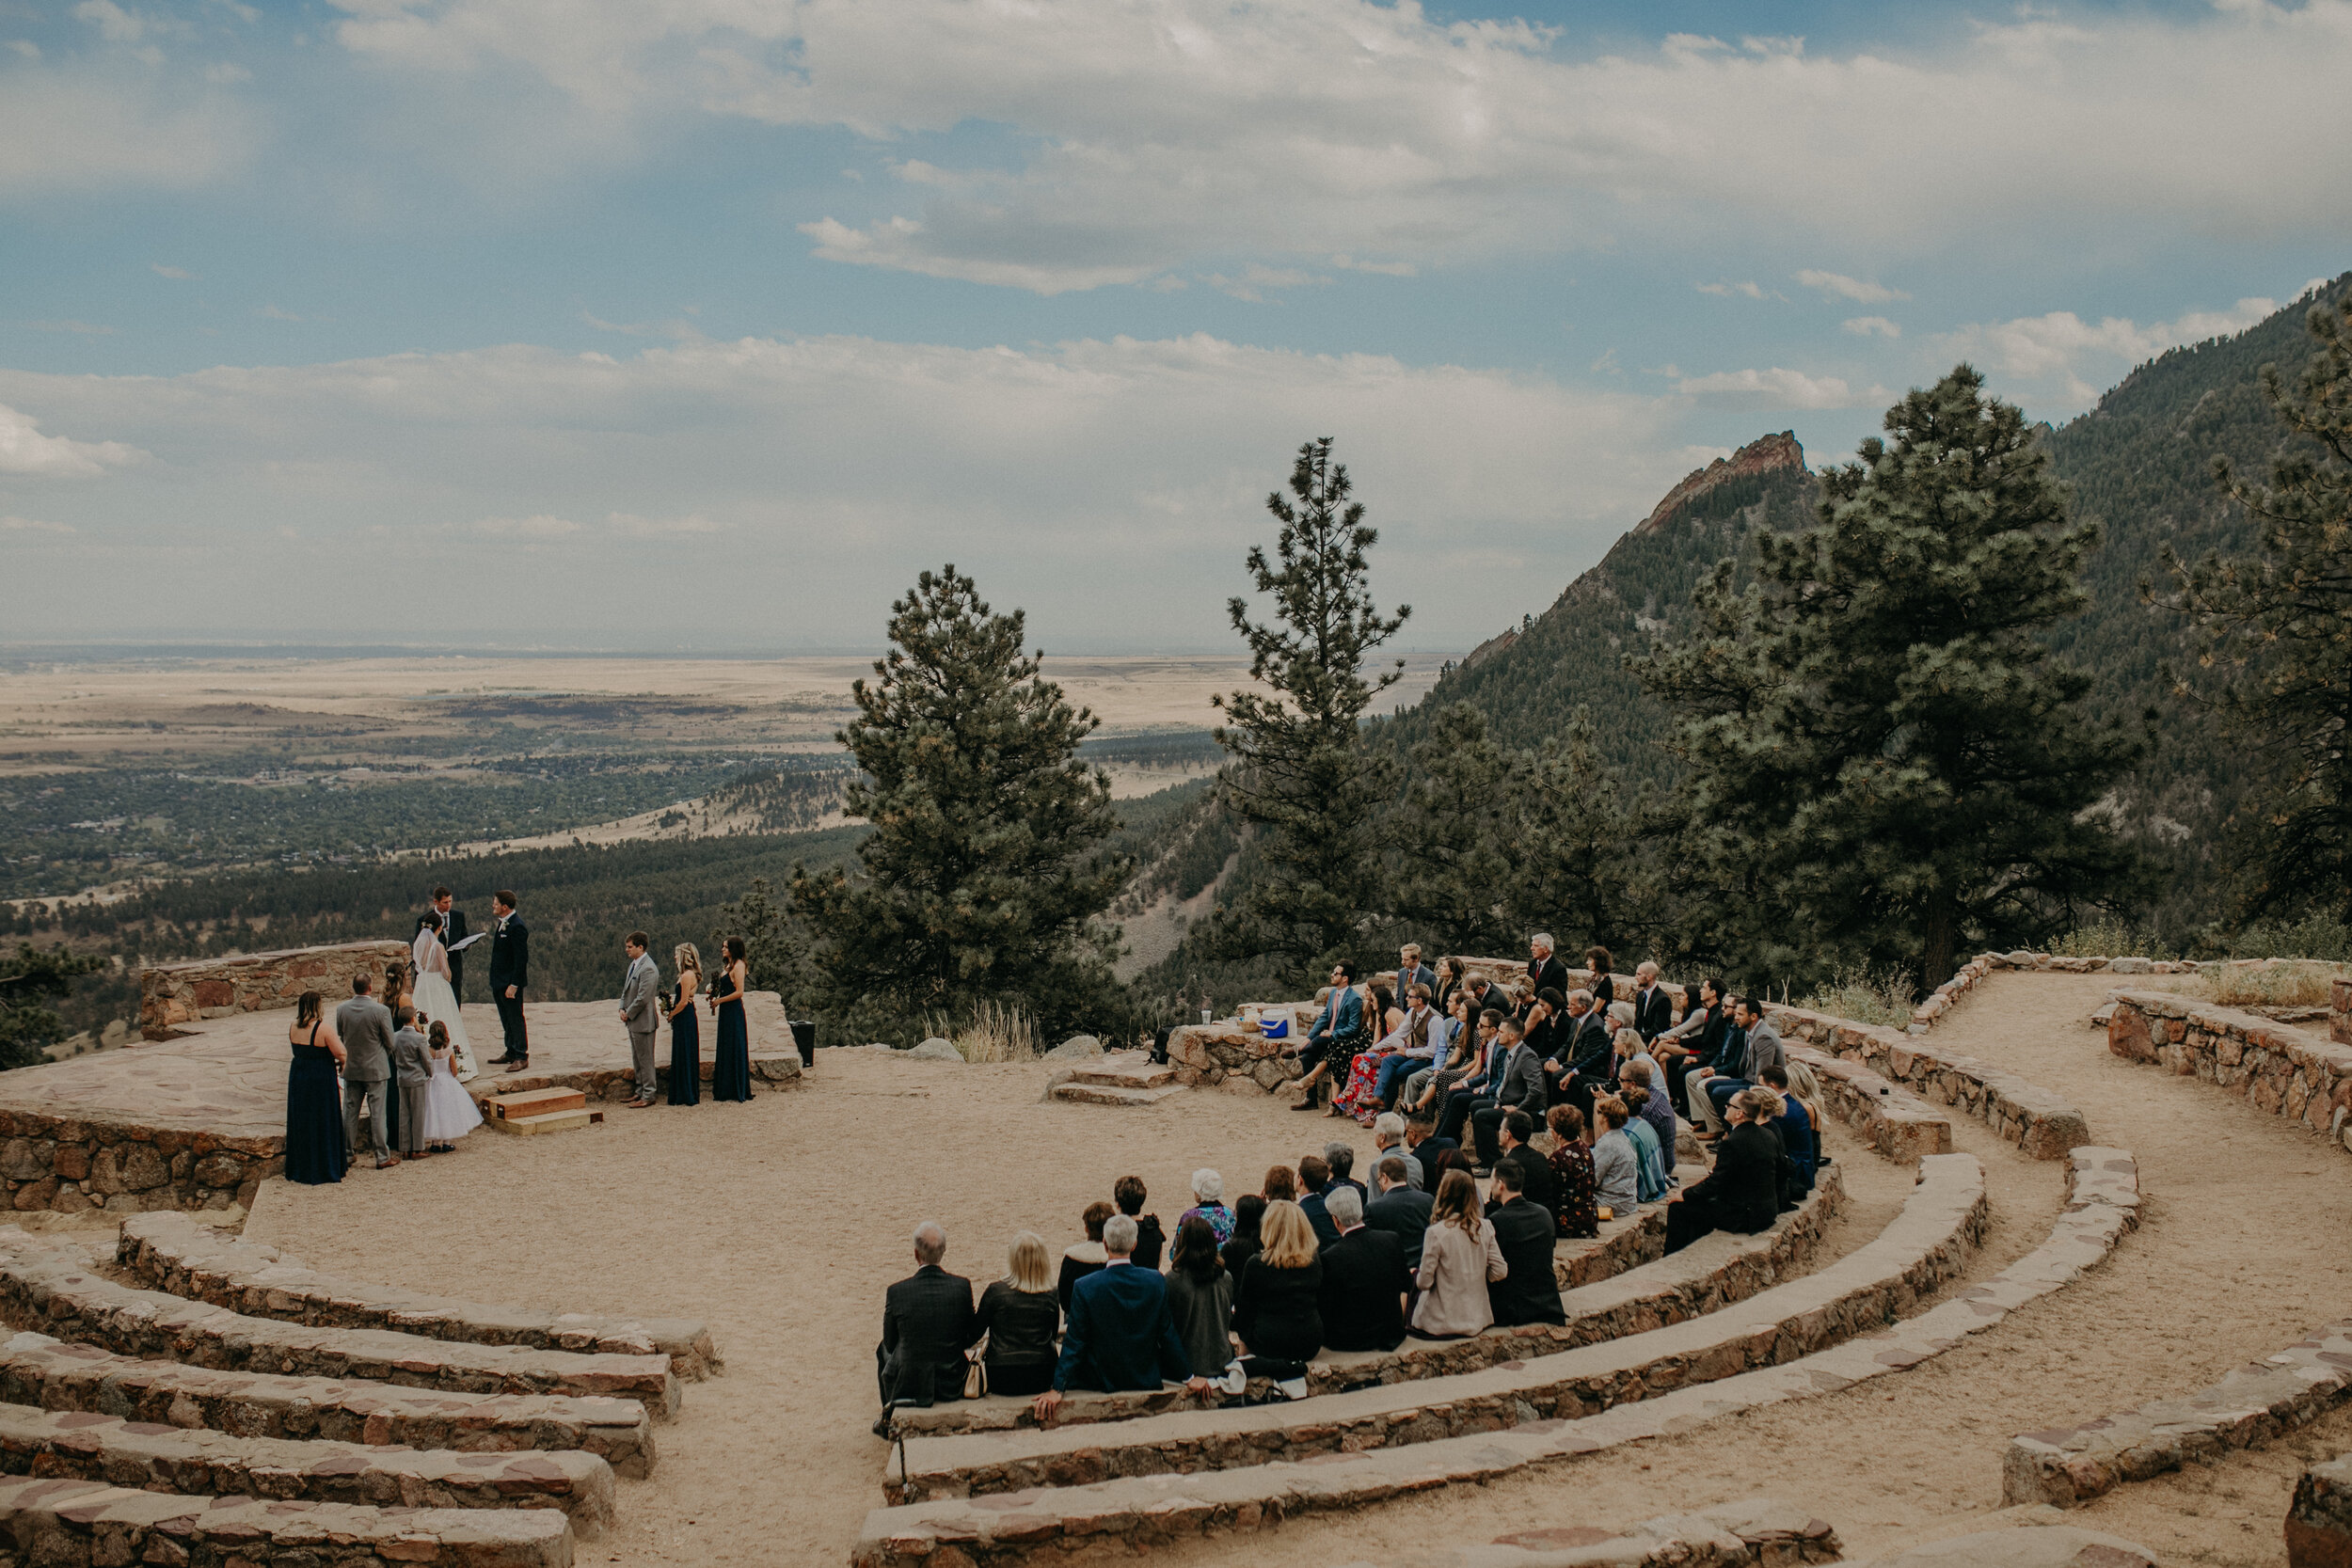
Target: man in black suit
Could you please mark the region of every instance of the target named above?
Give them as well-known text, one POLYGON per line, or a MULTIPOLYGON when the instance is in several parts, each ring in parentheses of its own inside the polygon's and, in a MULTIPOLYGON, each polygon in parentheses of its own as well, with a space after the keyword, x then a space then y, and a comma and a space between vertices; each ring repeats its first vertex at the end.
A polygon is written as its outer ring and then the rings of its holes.
POLYGON ((965 1349, 979 1338, 969 1280, 945 1272, 941 1265, 947 1243, 943 1227, 927 1220, 913 1234, 917 1272, 887 1288, 882 1338, 876 1354, 882 1412, 874 1426, 875 1434, 888 1437, 891 1407, 901 1401, 921 1407, 962 1397, 965 1349))
POLYGON ((1418 1162, 1423 1174, 1422 1188, 1433 1196, 1438 1183, 1438 1162, 1443 1154, 1459 1147, 1455 1138, 1439 1136, 1436 1133, 1434 1120, 1425 1114, 1417 1113, 1406 1117, 1404 1150, 1418 1162))
POLYGON ((1405 1265, 1408 1273, 1418 1270, 1424 1238, 1435 1204, 1430 1193, 1411 1186, 1404 1168, 1406 1161, 1393 1153, 1379 1160, 1374 1171, 1381 1194, 1364 1210, 1363 1220, 1366 1227, 1396 1236, 1403 1249, 1405 1265))
POLYGON ((1437 973, 1422 961, 1422 950, 1418 943, 1406 943, 1400 950, 1400 960, 1392 994, 1399 1006, 1404 1006, 1410 995, 1412 986, 1417 983, 1426 985, 1434 999, 1438 989, 1437 973))
POLYGON ((1655 962, 1645 960, 1635 969, 1637 988, 1633 1002, 1635 1014, 1633 1025, 1647 1047, 1672 1025, 1672 997, 1659 982, 1659 969, 1655 962))
POLYGON ((1298 1206, 1316 1234, 1319 1244, 1326 1245, 1337 1239, 1338 1231, 1327 1212, 1327 1198, 1330 1192, 1353 1189, 1334 1187, 1329 1164, 1326 1156, 1311 1154, 1301 1158, 1296 1170, 1300 1191, 1298 1206))
POLYGON ((469 933, 466 913, 454 908, 453 891, 444 884, 432 889, 432 903, 426 918, 433 923, 448 954, 452 990, 462 1006, 464 998, 463 976, 464 956, 456 947, 469 933))
POLYGON ((501 889, 493 895, 493 910, 497 924, 490 942, 489 981, 503 1033, 504 1053, 493 1065, 505 1065, 510 1072, 522 1070, 528 1064, 528 1043, 524 1014, 524 995, 528 986, 528 929, 519 916, 514 893, 501 889))
POLYGON ((1504 1117, 1499 1132, 1503 1152, 1497 1165, 1510 1164, 1518 1175, 1515 1186, 1529 1202, 1549 1213, 1558 1212, 1557 1181, 1548 1161, 1530 1145, 1536 1124, 1525 1111, 1514 1111, 1504 1117))
POLYGON ((1565 963, 1555 956, 1553 939, 1549 933, 1538 932, 1530 937, 1531 958, 1526 970, 1534 993, 1539 995, 1547 988, 1565 993, 1569 990, 1568 974, 1565 963))
POLYGON ((1406 1338, 1405 1305, 1408 1280, 1401 1240, 1392 1234, 1366 1227, 1362 1201, 1353 1188, 1333 1187, 1327 1205, 1340 1236, 1321 1249, 1322 1285, 1319 1304, 1327 1349, 1339 1351, 1392 1351, 1406 1338))
POLYGON ((1603 1011, 1595 1006, 1592 992, 1580 989, 1567 995, 1567 1015, 1558 1034, 1557 1053, 1546 1061, 1546 1071, 1555 1082, 1555 1100, 1574 1103, 1590 1124, 1592 1096, 1614 1081, 1613 1033, 1603 1011))
POLYGON ((1552 1214, 1526 1200, 1518 1188, 1519 1167, 1506 1164, 1495 1167, 1487 1215, 1508 1271, 1503 1279, 1488 1282, 1489 1301, 1496 1324, 1505 1326, 1534 1323, 1565 1323, 1565 1315, 1553 1268, 1555 1224, 1552 1214))

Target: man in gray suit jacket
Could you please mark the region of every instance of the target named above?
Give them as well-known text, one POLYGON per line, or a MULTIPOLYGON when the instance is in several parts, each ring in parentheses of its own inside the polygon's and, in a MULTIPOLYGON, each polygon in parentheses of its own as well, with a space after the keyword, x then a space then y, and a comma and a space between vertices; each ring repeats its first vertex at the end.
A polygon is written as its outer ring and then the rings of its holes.
POLYGON ((363 1109, 369 1117, 370 1134, 378 1170, 401 1164, 387 1145, 386 1096, 391 1072, 393 1028, 389 1009, 371 996, 372 977, 364 972, 353 979, 353 998, 338 1006, 334 1027, 347 1053, 344 1068, 346 1138, 354 1162, 360 1156, 360 1119, 363 1109))
POLYGON ((636 1096, 629 1103, 630 1108, 644 1108, 656 1103, 656 1033, 660 1011, 657 1004, 658 967, 648 955, 649 938, 643 930, 631 932, 624 944, 629 962, 618 1010, 628 1033, 636 1082, 636 1096))
POLYGON ((1549 1106, 1549 1088, 1539 1057, 1518 1036, 1515 1021, 1506 1021, 1502 1032, 1512 1040, 1494 1091, 1494 1104, 1475 1110, 1470 1117, 1480 1166, 1492 1167, 1501 1155, 1500 1132, 1504 1117, 1514 1110, 1523 1110, 1540 1121, 1549 1106))

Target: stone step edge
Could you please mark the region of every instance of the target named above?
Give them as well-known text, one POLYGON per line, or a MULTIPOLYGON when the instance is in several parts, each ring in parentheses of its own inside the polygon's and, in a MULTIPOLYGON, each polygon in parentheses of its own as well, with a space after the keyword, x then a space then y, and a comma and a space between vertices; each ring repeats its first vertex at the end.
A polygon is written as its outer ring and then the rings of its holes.
POLYGON ((885 1474, 884 1492, 895 1502, 1014 1492, 1043 1485, 1073 1485, 1168 1471, 1187 1473, 1442 1441, 1548 1419, 1574 1419, 1669 1388, 1717 1380, 1801 1356, 1899 1315, 1964 1269, 1989 1219, 1983 1167, 1973 1155, 1956 1154, 1925 1159, 1915 1193, 1881 1235, 1823 1271, 1772 1288, 1718 1312, 1598 1344, 1496 1367, 1292 1402, 1233 1410, 1198 1410, 1073 1429, 1009 1431, 906 1440, 895 1449, 896 1475, 885 1474))
POLYGON ((0 1539, 40 1544, 38 1560, 46 1563, 330 1562, 349 1560, 354 1546, 381 1560, 461 1568, 571 1568, 576 1540, 568 1518, 553 1510, 434 1510, 179 1497, 75 1480, 0 1477, 0 1539))
POLYGON ((289 1362, 309 1358, 338 1364, 334 1371, 310 1375, 355 1376, 406 1386, 453 1387, 458 1391, 608 1394, 636 1399, 659 1420, 675 1415, 680 1386, 665 1356, 585 1354, 431 1339, 383 1329, 321 1327, 246 1316, 205 1303, 116 1284, 76 1259, 10 1227, 0 1228, 0 1311, 17 1327, 28 1322, 57 1337, 80 1338, 129 1354, 147 1354, 160 1340, 172 1357, 236 1370, 260 1357, 262 1370, 283 1371, 289 1362), (497 1388, 467 1388, 467 1383, 496 1383, 497 1388), (345 1365, 372 1370, 348 1372, 345 1365))
POLYGON ((577 1450, 480 1454, 316 1440, 245 1437, 83 1412, 55 1412, 0 1403, 0 1473, 96 1481, 166 1494, 381 1506, 389 1503, 446 1509, 551 1508, 570 1515, 581 1539, 596 1539, 614 1516, 613 1473, 604 1460, 577 1450))
POLYGON ((657 1453, 650 1416, 636 1400, 555 1395, 493 1395, 424 1390, 363 1381, 218 1370, 165 1360, 134 1358, 26 1331, 0 1342, 0 1399, 54 1411, 78 1410, 184 1428, 199 1427, 239 1435, 330 1440, 477 1452, 582 1450, 606 1461, 620 1477, 642 1480, 653 1473, 657 1453))
POLYGON ((2070 1152, 2068 1202, 2042 1244, 1986 1281, 1883 1332, 1861 1337, 1795 1361, 1627 1404, 1578 1420, 1523 1425, 1507 1432, 1294 1464, 1136 1479, 988 1498, 986 1508, 961 1498, 873 1510, 866 1517, 850 1559, 856 1568, 939 1568, 932 1554, 946 1544, 992 1563, 1011 1563, 1098 1536, 1137 1546, 1217 1532, 1270 1528, 1291 1514, 1349 1509, 1445 1485, 1481 1483, 1534 1465, 1685 1431, 1757 1407, 1833 1392, 1922 1364, 2089 1273, 2138 1224, 2140 1197, 2135 1164, 2126 1150, 2084 1145, 2070 1152))
POLYGON ((153 1211, 125 1218, 117 1247, 117 1260, 154 1290, 255 1316, 322 1326, 387 1328, 447 1340, 591 1353, 667 1354, 679 1377, 699 1381, 723 1367, 706 1325, 698 1320, 561 1314, 439 1296, 345 1279, 315 1271, 278 1249, 227 1235, 176 1211, 153 1211))
POLYGON ((1828 1110, 1859 1133, 1868 1147, 1886 1159, 1903 1161, 1953 1150, 1950 1120, 1942 1111, 1864 1066, 1804 1045, 1787 1047, 1788 1058, 1811 1068, 1828 1110))
POLYGON ((2352 1560, 2352 1452, 2306 1466, 2298 1480, 2284 1525, 2290 1568, 2323 1568, 2327 1564, 2352 1560))
POLYGON ((1858 1061, 1892 1082, 1911 1086, 1928 1102, 1957 1106, 1983 1122, 2031 1158, 2062 1160, 2073 1148, 2091 1142, 2087 1118, 2078 1108, 2059 1095, 1991 1062, 1933 1047, 1924 1037, 1772 1003, 1767 1010, 1785 1039, 1814 1047, 1849 1061, 1858 1061))
POLYGON ((1843 1547, 1833 1527, 1803 1509, 1772 1497, 1756 1497, 1680 1513, 1657 1516, 1625 1528, 1581 1527, 1536 1528, 1501 1536, 1489 1544, 1413 1553, 1410 1568, 1783 1568, 1836 1561, 1843 1547))
MULTIPOLYGON (((1772 1229, 1751 1236, 1705 1238, 1692 1248, 1562 1292, 1567 1323, 1493 1327, 1469 1339, 1435 1342, 1410 1339, 1395 1353, 1356 1353, 1309 1363, 1310 1397, 1374 1386, 1391 1386, 1563 1353, 1701 1315, 1680 1308, 1693 1299, 1724 1306, 1746 1299, 1812 1256, 1845 1200, 1842 1178, 1832 1164, 1798 1211, 1780 1216, 1772 1229), (1703 1270, 1691 1267, 1720 1253, 1725 1255, 1703 1270)), ((1200 1396, 1172 1385, 1155 1391, 1073 1394, 1057 1412, 1057 1428, 1116 1422, 1182 1411, 1240 1406, 1241 1400, 1215 1387, 1200 1396)), ((976 1412, 961 1402, 896 1414, 893 1434, 911 1437, 1040 1428, 1028 1402, 1008 1401, 976 1412)), ((1244 1397, 1262 1404, 1277 1395, 1271 1380, 1255 1379, 1244 1397)))
POLYGON ((2073 1427, 2021 1433, 2011 1438, 2003 1464, 2004 1500, 2011 1505, 2045 1502, 2062 1508, 2076 1506, 2122 1486, 2181 1468, 2185 1463, 2215 1463, 2224 1452, 2263 1446, 2352 1400, 2352 1319, 2333 1323, 2254 1364, 2233 1370, 2213 1386, 2181 1396, 2163 1398, 2073 1427))
POLYGON ((1056 1085, 1052 1092, 1053 1099, 1067 1103, 1103 1105, 1118 1107, 1151 1107, 1184 1092, 1184 1085, 1172 1085, 1151 1088, 1134 1088, 1078 1084, 1073 1082, 1056 1085))

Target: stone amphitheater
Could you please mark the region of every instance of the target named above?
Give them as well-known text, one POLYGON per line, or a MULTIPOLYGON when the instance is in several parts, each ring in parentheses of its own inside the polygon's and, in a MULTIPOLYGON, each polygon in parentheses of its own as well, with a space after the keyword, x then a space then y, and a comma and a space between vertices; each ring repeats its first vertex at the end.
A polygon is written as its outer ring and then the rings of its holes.
MULTIPOLYGON (((457 1154, 306 1189, 278 1180, 283 975, 157 975, 146 1046, 0 1076, 0 1167, 20 1222, 0 1234, 0 1562, 31 1564, 771 1563, 946 1568, 1150 1557, 1176 1564, 1526 1568, 1541 1564, 2352 1564, 2352 986, 2312 1029, 2209 1005, 2194 967, 2014 954, 1975 959, 1896 1031, 1780 1007, 1779 1028, 1820 1078, 1833 1163, 1807 1204, 1758 1237, 1712 1236, 1667 1259, 1659 1210, 1622 1216, 1554 1256, 1567 1323, 1319 1360, 1302 1401, 1161 1393, 1073 1398, 1050 1428, 1003 1399, 903 1413, 895 1442, 870 1435, 879 1305, 920 1218, 947 1227, 950 1268, 984 1281, 1020 1228, 1073 1242, 1079 1209, 1134 1172, 1171 1218, 1194 1167, 1218 1166, 1234 1193, 1351 1125, 1285 1113, 1291 1067, 1253 1022, 1299 1008, 1274 1003, 1172 1037, 1168 1056, 969 1066, 882 1051, 826 1051, 802 1074, 775 1006, 754 1010, 762 1092, 750 1104, 620 1109, 626 1051, 606 1003, 534 1008, 532 1084, 580 1088, 607 1114, 560 1137, 472 1136, 457 1154)), ((263 956, 263 967, 342 961, 316 954, 263 956)))

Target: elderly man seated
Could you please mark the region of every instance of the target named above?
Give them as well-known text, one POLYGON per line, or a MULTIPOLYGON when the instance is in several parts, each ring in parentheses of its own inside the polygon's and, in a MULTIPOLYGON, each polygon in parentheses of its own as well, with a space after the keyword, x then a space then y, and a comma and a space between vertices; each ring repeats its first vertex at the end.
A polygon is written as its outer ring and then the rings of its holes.
POLYGON ((928 1407, 937 1401, 961 1398, 965 1371, 964 1350, 979 1337, 969 1280, 945 1272, 942 1265, 947 1243, 944 1228, 927 1220, 917 1227, 912 1239, 918 1270, 887 1289, 882 1339, 876 1352, 882 1412, 873 1427, 878 1435, 888 1436, 891 1408, 898 1403, 928 1407))
POLYGON ((1103 1230, 1107 1266, 1076 1281, 1051 1389, 1038 1396, 1033 1406, 1040 1420, 1049 1419, 1071 1387, 1104 1391, 1156 1390, 1164 1381, 1182 1382, 1194 1393, 1206 1390, 1209 1380, 1192 1375, 1190 1358, 1176 1328, 1163 1275, 1132 1263, 1139 1228, 1132 1215, 1112 1216, 1103 1230))

